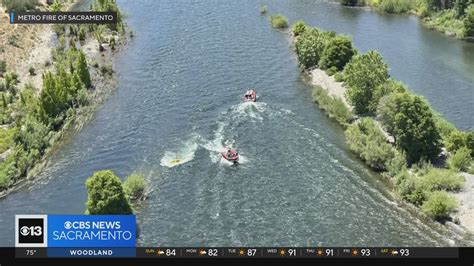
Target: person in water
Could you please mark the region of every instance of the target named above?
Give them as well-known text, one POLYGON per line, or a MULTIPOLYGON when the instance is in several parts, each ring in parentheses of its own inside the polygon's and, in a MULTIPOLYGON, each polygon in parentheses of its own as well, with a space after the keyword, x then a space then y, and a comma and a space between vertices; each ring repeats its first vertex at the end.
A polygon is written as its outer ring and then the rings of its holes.
POLYGON ((237 156, 237 152, 234 152, 229 148, 226 155, 228 159, 229 158, 235 158, 237 156))

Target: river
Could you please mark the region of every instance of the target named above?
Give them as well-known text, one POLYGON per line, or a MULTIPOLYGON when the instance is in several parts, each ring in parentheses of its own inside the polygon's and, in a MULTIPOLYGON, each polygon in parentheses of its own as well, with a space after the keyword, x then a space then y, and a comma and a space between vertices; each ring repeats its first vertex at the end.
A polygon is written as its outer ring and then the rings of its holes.
POLYGON ((473 129, 474 45, 449 38, 420 26, 416 18, 409 16, 386 16, 360 9, 346 8, 326 1, 233 1, 205 0, 126 1, 121 0, 118 5, 128 14, 127 22, 136 34, 128 48, 121 52, 115 62, 119 86, 84 129, 66 142, 50 160, 48 165, 34 183, 0 200, 0 245, 14 246, 14 214, 36 213, 63 214, 83 214, 87 195, 84 182, 95 170, 111 169, 123 177, 135 171, 145 174, 152 190, 151 197, 137 208, 137 217, 141 230, 138 246, 274 246, 428 246, 467 245, 466 236, 457 234, 398 205, 393 201, 383 180, 350 153, 344 141, 343 130, 312 103, 310 87, 298 70, 296 58, 289 45, 288 35, 272 29, 266 17, 258 14, 260 4, 266 4, 270 12, 280 12, 288 16, 290 23, 301 18, 311 25, 353 35, 356 46, 362 51, 378 49, 387 60, 393 76, 409 85, 411 89, 427 98, 434 108, 462 129, 473 129), (218 152, 228 145, 236 148, 242 157, 242 164, 233 167, 220 159, 218 152), (257 104, 242 104, 242 95, 248 87, 255 87, 260 97, 257 104), (183 158, 183 164, 171 168, 170 161, 176 157, 183 158))

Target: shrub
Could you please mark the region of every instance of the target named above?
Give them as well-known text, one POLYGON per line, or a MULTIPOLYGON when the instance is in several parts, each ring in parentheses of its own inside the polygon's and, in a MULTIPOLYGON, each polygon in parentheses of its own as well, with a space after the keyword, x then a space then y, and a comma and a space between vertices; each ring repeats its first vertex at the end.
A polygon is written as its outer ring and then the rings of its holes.
POLYGON ((455 130, 450 133, 443 141, 446 148, 449 152, 454 153, 458 150, 463 147, 467 147, 468 145, 468 138, 469 134, 455 129, 455 130))
POLYGON ((123 215, 132 214, 132 210, 126 198, 126 196, 123 190, 121 181, 110 169, 96 172, 86 180, 86 184, 88 195, 86 213, 91 215, 100 214, 112 214, 116 215, 123 214, 123 215))
POLYGON ((22 12, 33 9, 37 6, 39 5, 39 4, 38 0, 3 0, 2 3, 8 12, 12 11, 21 12, 22 12))
POLYGON ((464 35, 467 37, 474 37, 474 4, 473 4, 467 9, 465 17, 463 21, 464 31, 464 35))
POLYGON ((369 107, 373 99, 373 92, 375 88, 386 81, 389 76, 388 71, 388 67, 379 53, 375 51, 370 51, 369 53, 354 56, 350 62, 346 66, 344 70, 344 77, 347 88, 346 93, 346 97, 353 106, 357 114, 364 114, 370 112, 369 107))
POLYGON ((447 164, 449 168, 458 171, 467 171, 469 167, 471 164, 471 149, 470 151, 467 147, 463 147, 459 149, 455 152, 455 153, 448 157, 447 164))
POLYGON ((298 39, 295 45, 296 53, 298 58, 299 64, 305 68, 310 68, 318 65, 321 55, 324 50, 325 44, 325 38, 320 31, 314 28, 309 28, 302 33, 298 39))
POLYGON ((396 156, 396 151, 390 144, 386 142, 386 138, 376 122, 370 118, 362 118, 360 121, 352 124, 348 127, 345 133, 347 142, 351 150, 353 151, 371 167, 377 170, 384 170, 387 168, 387 164, 396 156))
POLYGON ((336 73, 335 73, 334 77, 335 81, 339 82, 343 82, 344 80, 344 75, 340 72, 336 73))
POLYGON ((265 5, 261 5, 259 8, 259 13, 262 15, 267 13, 267 7, 265 5))
POLYGON ((319 62, 319 66, 324 69, 328 69, 334 67, 339 71, 343 69, 344 67, 351 59, 356 53, 356 51, 352 45, 352 41, 349 37, 343 36, 338 36, 329 40, 322 54, 319 62))
POLYGON ((420 190, 418 184, 417 186, 418 181, 417 177, 409 174, 407 171, 401 171, 395 178, 395 183, 397 191, 403 199, 418 206, 421 205, 425 198, 425 193, 421 190, 420 190))
POLYGON ((391 13, 405 13, 411 10, 412 8, 413 1, 411 0, 384 0, 382 1, 381 1, 378 7, 378 9, 384 12, 391 13))
POLYGON ((140 199, 144 194, 145 192, 145 187, 146 185, 144 177, 142 175, 134 173, 134 174, 129 175, 126 179, 123 184, 123 189, 128 198, 134 200, 140 199))
POLYGON ((35 68, 31 66, 29 69, 29 73, 31 76, 35 75, 35 68))
POLYGON ((76 64, 76 69, 82 82, 86 88, 92 87, 91 86, 91 80, 90 75, 87 64, 86 60, 85 55, 82 51, 79 50, 77 59, 76 64))
POLYGON ((3 74, 6 73, 6 69, 7 65, 5 60, 0 60, 0 77, 3 77, 3 74))
POLYGON ((12 144, 13 140, 14 130, 13 128, 9 129, 0 129, 0 153, 2 153, 6 151, 12 144))
POLYGON ((371 113, 375 113, 379 102, 381 98, 391 93, 395 92, 402 93, 407 91, 407 89, 405 85, 401 82, 396 81, 392 79, 388 79, 387 81, 381 84, 376 87, 375 88, 372 95, 372 99, 369 106, 369 112, 371 113))
POLYGON ((342 5, 351 6, 360 5, 363 0, 340 0, 340 1, 342 5))
POLYGON ((331 67, 327 69, 325 70, 327 71, 325 71, 327 75, 332 76, 334 75, 338 72, 337 68, 333 66, 334 67, 331 67))
POLYGON ((100 68, 101 73, 104 75, 109 74, 107 75, 112 75, 113 73, 113 69, 111 65, 102 65, 100 68))
POLYGON ((380 101, 377 112, 382 123, 389 133, 395 137, 395 144, 405 152, 409 164, 415 163, 424 158, 431 160, 438 156, 440 149, 440 135, 436 126, 431 109, 426 101, 418 96, 406 93, 393 93, 384 97, 380 101))
POLYGON ((79 30, 78 35, 79 40, 84 41, 86 38, 86 28, 82 26, 81 26, 79 30))
POLYGON ((271 23, 273 28, 279 29, 283 29, 288 27, 288 21, 286 17, 280 14, 275 14, 277 15, 271 15, 270 18, 271 23))
POLYGON ((432 168, 424 175, 420 176, 420 182, 419 186, 428 191, 444 190, 449 191, 457 191, 461 189, 465 181, 463 176, 460 175, 454 171, 445 169, 432 168))
POLYGON ((430 12, 428 5, 424 2, 423 2, 419 4, 416 9, 416 13, 419 17, 423 18, 428 16, 430 12))
POLYGON ((457 203, 455 199, 446 192, 444 191, 436 191, 429 194, 426 202, 421 207, 423 212, 429 216, 436 220, 441 221, 445 220, 449 218, 449 214, 454 211, 457 207, 457 203))
POLYGON ((471 157, 473 157, 474 159, 474 132, 472 131, 471 131, 467 133, 467 136, 466 147, 471 150, 471 157))
POLYGON ((316 87, 313 91, 313 100, 318 104, 320 108, 326 111, 329 117, 334 119, 344 126, 347 126, 352 118, 352 114, 343 101, 328 94, 328 92, 320 87, 316 87))
POLYGON ((292 32, 295 37, 300 35, 304 33, 307 27, 304 21, 300 20, 295 23, 294 23, 292 28, 292 32))
POLYGON ((109 41, 109 45, 111 49, 111 50, 115 50, 116 42, 114 37, 112 37, 109 41))
POLYGON ((3 190, 7 189, 10 184, 10 176, 9 176, 4 168, 5 168, 5 163, 1 163, 0 166, 0 191, 3 190))
POLYGON ((392 158, 386 162, 385 166, 387 171, 388 171, 391 176, 394 176, 402 172, 407 170, 406 157, 403 152, 399 151, 400 150, 395 150, 393 158, 392 158))
POLYGON ((457 129, 453 124, 449 122, 438 113, 435 112, 434 115, 435 123, 437 128, 443 140, 443 144, 445 145, 446 148, 446 140, 452 132, 457 131, 457 129))

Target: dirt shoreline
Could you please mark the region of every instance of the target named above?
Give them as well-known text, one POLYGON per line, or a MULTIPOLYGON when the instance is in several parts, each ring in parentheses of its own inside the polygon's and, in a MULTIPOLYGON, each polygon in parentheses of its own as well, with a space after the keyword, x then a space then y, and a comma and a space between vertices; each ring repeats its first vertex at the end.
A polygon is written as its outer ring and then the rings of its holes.
MULTIPOLYGON (((71 117, 66 119, 63 126, 59 131, 55 133, 51 140, 52 144, 47 148, 42 158, 29 170, 26 177, 21 178, 7 189, 0 192, 0 198, 6 197, 9 194, 21 188, 36 177, 50 163, 49 159, 62 145, 68 138, 72 136, 85 126, 91 119, 94 115, 97 108, 118 85, 115 72, 103 73, 100 71, 102 66, 113 68, 115 55, 126 48, 130 34, 126 26, 123 33, 116 35, 109 33, 106 37, 114 37, 116 41, 115 49, 111 49, 106 43, 101 45, 106 49, 100 53, 99 48, 99 44, 97 40, 90 36, 77 48, 82 50, 85 54, 93 87, 89 92, 88 96, 89 104, 85 106, 75 109, 75 114, 71 117), (98 63, 98 68, 92 65, 98 63)), ((54 69, 54 63, 51 51, 57 46, 54 40, 56 37, 51 25, 40 25, 44 27, 39 30, 36 33, 34 46, 29 48, 28 56, 10 69, 18 72, 18 88, 22 88, 27 84, 32 84, 39 92, 42 87, 42 74, 54 69), (29 70, 30 66, 34 67, 36 71, 36 75, 30 75, 29 70)), ((84 0, 80 0, 71 4, 70 9, 84 0)))

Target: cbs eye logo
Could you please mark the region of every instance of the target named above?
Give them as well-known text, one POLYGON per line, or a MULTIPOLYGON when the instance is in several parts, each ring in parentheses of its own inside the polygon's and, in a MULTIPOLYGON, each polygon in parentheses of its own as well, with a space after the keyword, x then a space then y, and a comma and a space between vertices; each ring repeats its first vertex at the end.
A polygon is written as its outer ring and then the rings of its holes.
POLYGON ((24 236, 42 236, 42 226, 33 226, 27 227, 29 226, 24 226, 20 228, 20 234, 24 236))
POLYGON ((16 240, 17 238, 16 244, 20 246, 27 244, 32 244, 36 246, 39 245, 46 244, 46 227, 45 218, 38 216, 30 215, 34 217, 17 217, 16 224, 16 240))

